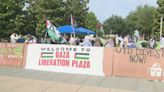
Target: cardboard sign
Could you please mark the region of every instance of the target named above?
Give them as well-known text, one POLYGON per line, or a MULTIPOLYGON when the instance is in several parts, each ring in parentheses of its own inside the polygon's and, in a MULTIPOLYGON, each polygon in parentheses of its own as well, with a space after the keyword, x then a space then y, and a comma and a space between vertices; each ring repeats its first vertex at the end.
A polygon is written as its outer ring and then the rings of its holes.
POLYGON ((7 43, 0 43, 0 66, 4 66, 15 67, 22 67, 23 61, 23 56, 24 52, 23 54, 24 48, 24 44, 19 44, 15 43, 17 44, 7 43))

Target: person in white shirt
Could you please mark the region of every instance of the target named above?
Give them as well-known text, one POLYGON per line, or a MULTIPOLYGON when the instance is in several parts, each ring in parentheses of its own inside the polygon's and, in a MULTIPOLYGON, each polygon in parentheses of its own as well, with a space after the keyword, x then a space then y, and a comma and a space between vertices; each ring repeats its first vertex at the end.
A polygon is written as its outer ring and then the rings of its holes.
POLYGON ((85 36, 84 40, 82 44, 82 46, 89 46, 87 47, 92 46, 92 44, 90 40, 89 36, 85 36))
POLYGON ((124 37, 124 48, 127 48, 128 46, 129 40, 128 42, 129 35, 128 35, 124 37))
POLYGON ((155 37, 152 37, 149 42, 149 48, 153 49, 157 47, 157 43, 156 42, 155 37))
POLYGON ((164 49, 164 35, 162 35, 160 41, 160 48, 163 49, 164 49))
POLYGON ((76 41, 74 37, 71 37, 69 41, 69 44, 72 45, 76 45, 76 41))
POLYGON ((10 37, 10 42, 12 43, 16 43, 16 42, 18 39, 19 38, 17 34, 16 33, 12 33, 10 37))
POLYGON ((124 40, 121 36, 118 38, 120 43, 120 48, 123 48, 124 42, 124 40))

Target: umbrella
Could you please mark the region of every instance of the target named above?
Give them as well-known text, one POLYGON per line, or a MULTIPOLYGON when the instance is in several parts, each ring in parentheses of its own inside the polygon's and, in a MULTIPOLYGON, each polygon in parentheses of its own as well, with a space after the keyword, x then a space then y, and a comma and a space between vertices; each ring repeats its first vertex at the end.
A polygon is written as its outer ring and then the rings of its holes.
POLYGON ((78 27, 77 33, 82 34, 96 34, 96 33, 88 29, 81 27, 79 29, 78 27))
POLYGON ((59 27, 56 29, 58 29, 60 33, 74 33, 75 32, 76 34, 77 28, 73 27, 70 25, 66 25, 64 26, 59 27))

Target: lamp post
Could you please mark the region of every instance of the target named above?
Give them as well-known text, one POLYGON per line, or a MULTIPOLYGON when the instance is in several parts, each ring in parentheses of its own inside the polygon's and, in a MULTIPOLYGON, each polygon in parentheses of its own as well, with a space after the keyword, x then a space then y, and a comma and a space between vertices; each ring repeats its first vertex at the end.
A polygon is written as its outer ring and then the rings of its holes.
POLYGON ((163 17, 161 17, 160 22, 160 38, 162 36, 162 32, 163 22, 163 17))
POLYGON ((161 17, 160 22, 160 38, 162 36, 162 32, 163 22, 163 17, 161 17))

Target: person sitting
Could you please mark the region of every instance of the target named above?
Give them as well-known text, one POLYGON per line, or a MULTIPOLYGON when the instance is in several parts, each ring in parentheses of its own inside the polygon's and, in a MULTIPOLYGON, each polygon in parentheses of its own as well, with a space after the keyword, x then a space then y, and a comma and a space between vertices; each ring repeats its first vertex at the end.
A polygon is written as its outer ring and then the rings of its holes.
POLYGON ((36 43, 37 42, 37 38, 36 38, 33 36, 29 34, 27 35, 28 37, 25 42, 30 43, 36 43))
POLYGON ((129 41, 128 46, 128 48, 137 48, 137 47, 134 40, 130 40, 132 41, 129 41))
POLYGON ((21 34, 20 34, 18 39, 17 42, 18 43, 24 43, 25 41, 25 40, 21 34))
POLYGON ((106 45, 106 47, 115 47, 114 44, 114 40, 113 39, 109 39, 106 45))

